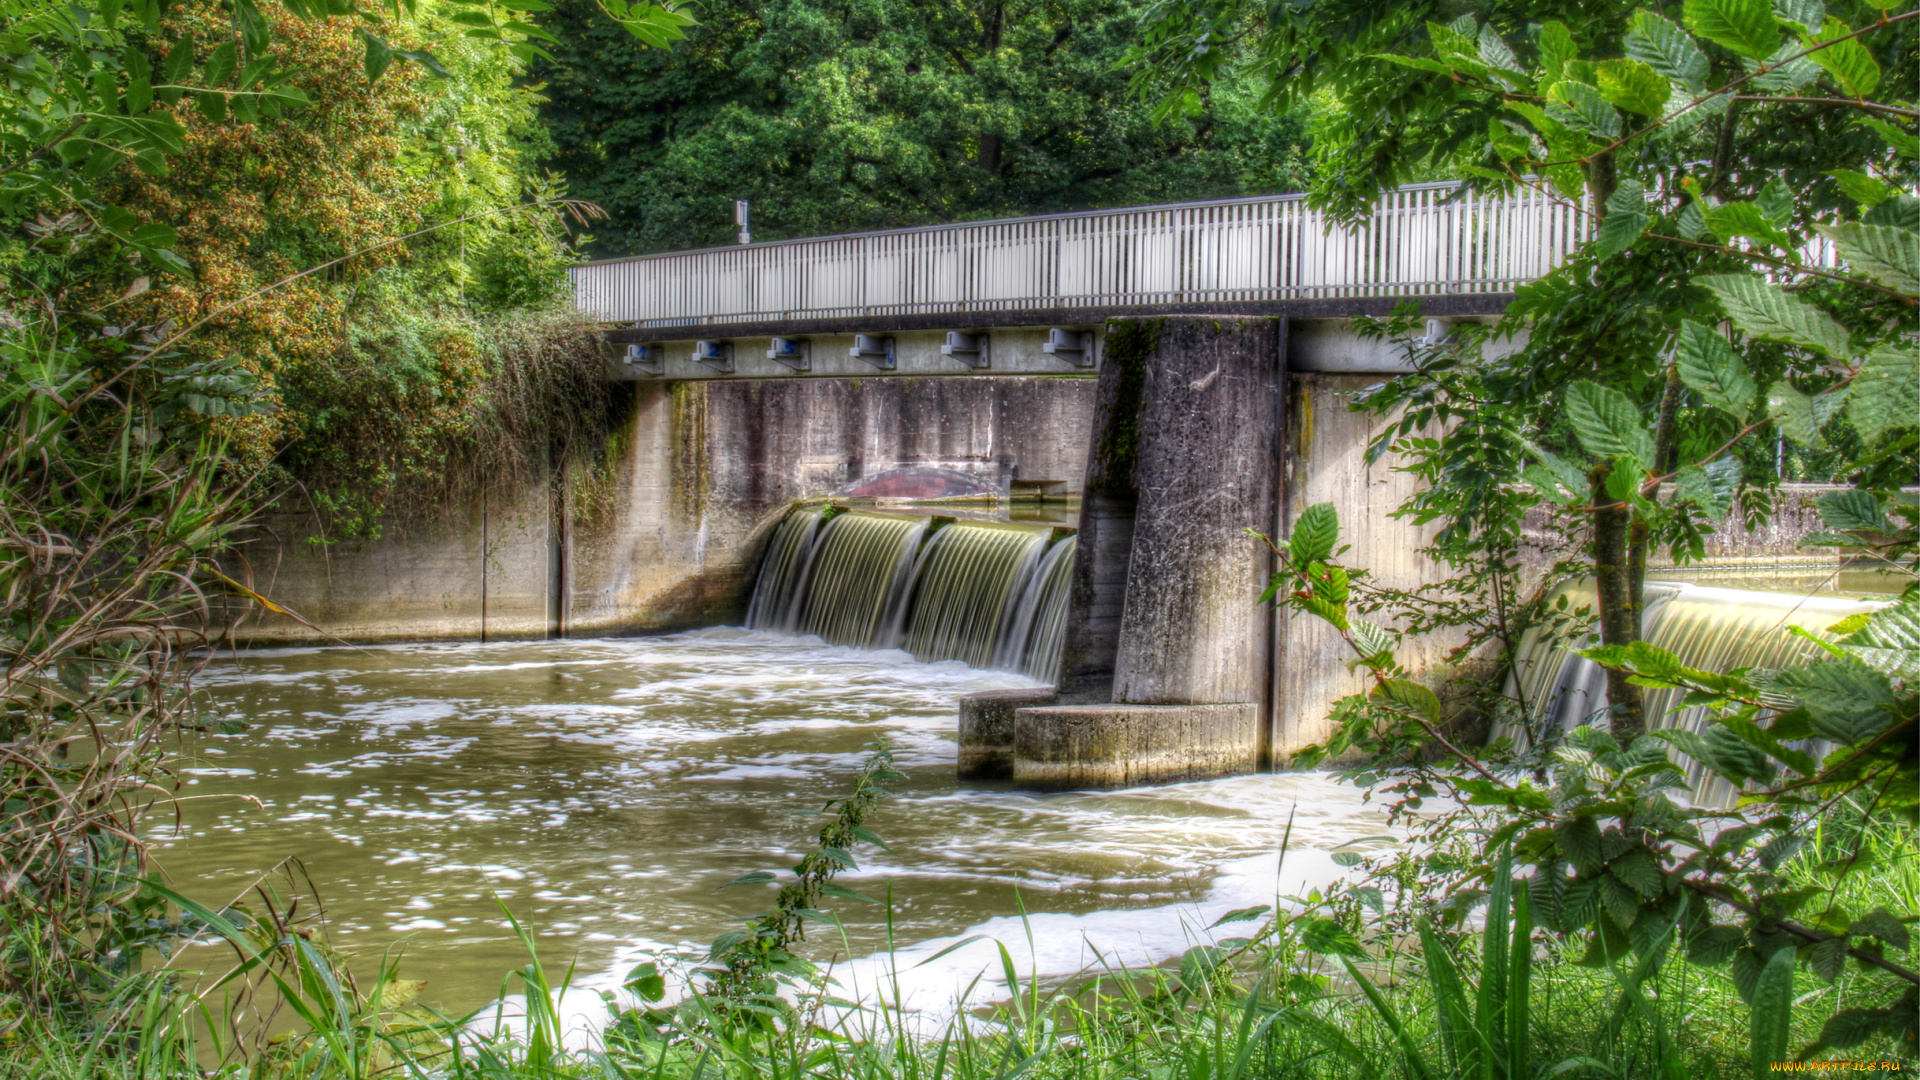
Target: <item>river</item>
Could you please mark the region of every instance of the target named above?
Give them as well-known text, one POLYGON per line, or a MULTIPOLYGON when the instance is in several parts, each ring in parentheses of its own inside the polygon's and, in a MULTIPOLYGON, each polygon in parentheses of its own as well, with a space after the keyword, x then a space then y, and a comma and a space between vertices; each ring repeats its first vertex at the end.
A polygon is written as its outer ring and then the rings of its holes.
MULTIPOLYGON (((1103 962, 1161 963, 1206 937, 1214 918, 1337 876, 1330 851, 1351 841, 1378 850, 1385 816, 1321 774, 1265 775, 1120 792, 1035 795, 954 781, 956 698, 971 691, 1037 685, 1021 676, 735 628, 648 638, 255 651, 219 659, 203 678, 210 718, 244 720, 244 732, 194 736, 181 777, 181 815, 148 818, 159 862, 178 888, 206 901, 225 901, 284 858, 297 856, 320 889, 333 943, 368 965, 383 950, 403 944, 402 976, 429 980, 425 1001, 456 1012, 486 1004, 526 956, 507 928, 500 902, 539 931, 543 958, 556 973, 575 961, 580 984, 607 989, 649 952, 695 950, 772 902, 775 885, 718 887, 751 870, 787 870, 806 849, 820 821, 803 815, 847 788, 870 743, 887 739, 903 776, 870 824, 893 850, 863 849, 842 884, 891 901, 893 932, 911 1008, 946 1010, 977 975, 969 1001, 990 1000, 1001 988, 997 951, 986 941, 915 967, 958 938, 982 932, 1007 943, 1024 974, 1061 978, 1103 962), (1297 815, 1284 867, 1278 851, 1290 815, 1297 815)), ((887 907, 834 901, 848 938, 814 932, 813 958, 838 962, 846 983, 873 982, 886 946, 887 907)))

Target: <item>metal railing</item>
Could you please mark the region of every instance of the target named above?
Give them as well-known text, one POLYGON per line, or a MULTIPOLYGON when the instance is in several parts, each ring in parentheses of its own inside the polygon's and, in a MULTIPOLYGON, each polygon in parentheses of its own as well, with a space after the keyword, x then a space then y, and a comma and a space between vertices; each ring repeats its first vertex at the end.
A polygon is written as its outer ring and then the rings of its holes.
POLYGON ((1384 193, 1369 220, 1346 226, 1307 206, 1302 195, 1286 195, 996 220, 670 253, 588 263, 571 269, 577 308, 608 319, 653 327, 948 312, 1126 307, 1188 303, 1507 292, 1548 272, 1588 235, 1588 218, 1576 208, 1536 193, 1481 197, 1447 183, 1409 186, 1384 193))

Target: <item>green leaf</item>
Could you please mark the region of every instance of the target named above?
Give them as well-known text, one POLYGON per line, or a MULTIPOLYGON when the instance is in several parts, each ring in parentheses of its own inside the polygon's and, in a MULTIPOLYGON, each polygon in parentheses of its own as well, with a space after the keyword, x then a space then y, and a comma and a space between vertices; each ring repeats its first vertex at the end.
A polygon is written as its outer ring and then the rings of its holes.
POLYGON ((1754 201, 1766 220, 1775 227, 1785 229, 1792 221, 1795 207, 1793 194, 1781 178, 1776 177, 1766 183, 1754 201))
POLYGON ((1816 82, 1822 73, 1820 67, 1799 54, 1804 51, 1799 42, 1790 40, 1782 45, 1760 65, 1754 65, 1749 62, 1747 68, 1758 73, 1747 86, 1772 92, 1796 92, 1816 82))
POLYGON ((1625 42, 1625 50, 1628 57, 1642 62, 1666 78, 1685 87, 1694 96, 1704 89, 1709 70, 1709 62, 1705 54, 1685 31, 1669 20, 1651 12, 1643 10, 1634 13, 1625 42))
POLYGON ((1861 745, 1889 727, 1893 718, 1889 708, 1896 701, 1888 677, 1853 659, 1845 661, 1826 660, 1786 669, 1779 674, 1769 689, 1793 695, 1809 710, 1815 733, 1844 747, 1861 745))
POLYGON ((1794 245, 1768 218, 1767 214, 1755 202, 1735 201, 1707 208, 1704 215, 1708 228, 1724 242, 1743 237, 1757 240, 1763 243, 1791 249, 1794 245))
POLYGON ((1836 936, 1817 943, 1807 950, 1808 965, 1818 977, 1831 985, 1844 970, 1847 957, 1847 943, 1845 938, 1836 936))
POLYGON ((1753 996, 1750 1032, 1750 1059, 1756 1079, 1768 1077, 1770 1064, 1789 1060, 1796 952, 1792 947, 1777 949, 1760 970, 1753 996))
POLYGON ((1258 918, 1272 910, 1271 905, 1263 905, 1233 910, 1222 916, 1209 926, 1209 930, 1232 922, 1251 921, 1258 918))
POLYGON ((199 91, 195 96, 195 105, 208 122, 218 124, 225 119, 227 112, 227 102, 225 94, 217 90, 199 91))
POLYGON ((195 42, 190 32, 184 32, 182 37, 168 51, 162 67, 165 81, 171 83, 180 83, 191 69, 195 58, 195 42))
POLYGON ((1913 346, 1909 345, 1884 345, 1871 352, 1850 384, 1848 415, 1860 437, 1870 445, 1876 443, 1888 432, 1920 424, 1920 356, 1916 356, 1913 346))
POLYGON ((1920 198, 1896 190, 1888 198, 1862 215, 1861 220, 1863 224, 1901 228, 1920 233, 1920 198))
POLYGON ((1558 478, 1548 469, 1540 465, 1528 465, 1522 472, 1522 479, 1549 501, 1568 506, 1580 505, 1585 499, 1585 487, 1563 488, 1558 478))
MULTIPOLYGON (((1839 647, 1874 669, 1890 676, 1920 679, 1920 599, 1908 599, 1872 612, 1840 642, 1839 647)), ((1843 627, 1835 626, 1831 632, 1843 632, 1843 627)))
POLYGON ((1809 348, 1836 359, 1845 359, 1852 355, 1848 332, 1825 313, 1774 284, 1751 275, 1707 275, 1698 280, 1715 294, 1737 329, 1751 337, 1783 340, 1809 348))
POLYGON ((1672 94, 1668 78, 1647 63, 1635 58, 1602 61, 1596 68, 1598 89, 1605 100, 1619 108, 1648 117, 1661 116, 1672 94))
POLYGON ((1834 177, 1844 193, 1865 208, 1872 208, 1897 193, 1898 189, 1884 181, 1856 171, 1842 169, 1832 171, 1828 174, 1834 177))
POLYGON ((1824 446, 1824 440, 1819 431, 1820 425, 1814 421, 1812 399, 1783 380, 1774 385, 1769 392, 1768 413, 1782 434, 1800 446, 1818 448, 1824 446))
POLYGON ((1725 517, 1729 511, 1741 477, 1739 460, 1731 455, 1726 455, 1704 466, 1688 466, 1680 470, 1676 483, 1675 497, 1679 500, 1692 502, 1711 518, 1718 519, 1725 517))
POLYGON ((1815 230, 1835 242, 1840 254, 1855 271, 1865 273, 1880 283, 1910 296, 1920 296, 1920 237, 1905 229, 1856 223, 1817 225, 1815 230))
POLYGON ((1574 383, 1568 389, 1566 398, 1569 416, 1576 435, 1589 453, 1601 458, 1631 456, 1643 466, 1648 465, 1654 455, 1653 440, 1646 428, 1638 410, 1622 391, 1583 380, 1574 383))
POLYGON ((1848 927, 1847 934, 1854 937, 1872 937, 1884 942, 1899 952, 1906 952, 1911 944, 1910 931, 1900 919, 1882 906, 1856 920, 1848 927))
POLYGON ((1664 876, 1652 857, 1645 849, 1637 849, 1609 863, 1608 871, 1637 892, 1643 900, 1654 900, 1663 892, 1664 876))
POLYGON ((1523 85, 1525 69, 1511 49, 1490 24, 1480 26, 1477 37, 1477 52, 1480 60, 1498 76, 1510 76, 1501 80, 1516 89, 1523 85))
POLYGON ((1897 1030, 1910 1021, 1904 1011, 1889 1008, 1877 1009, 1852 1007, 1838 1011, 1825 1022, 1819 1040, 1820 1045, 1836 1049, 1850 1049, 1887 1030, 1897 1030))
POLYGON ((1349 621, 1349 634, 1362 657, 1371 659, 1385 653, 1389 662, 1396 643, 1393 634, 1381 627, 1365 619, 1354 618, 1349 621))
POLYGON ((1441 717, 1441 704, 1435 692, 1425 686, 1407 679, 1390 679, 1379 682, 1369 696, 1398 711, 1422 718, 1431 723, 1439 724, 1441 717))
POLYGON ((1339 531, 1337 511, 1333 503, 1317 503, 1306 509, 1295 524, 1288 545, 1289 554, 1296 564, 1301 565, 1324 561, 1332 555, 1339 531))
POLYGON ((1920 137, 1877 118, 1865 118, 1857 121, 1862 125, 1876 132, 1900 155, 1909 158, 1920 158, 1920 137))
POLYGON ((358 32, 364 41, 365 49, 363 65, 366 76, 370 83, 377 82, 388 69, 394 57, 394 50, 381 38, 361 28, 358 32))
POLYGON ((1746 932, 1736 927, 1721 925, 1713 925, 1690 937, 1687 942, 1687 959, 1696 965, 1718 968, 1725 964, 1746 940, 1746 932))
POLYGON ((1825 4, 1820 0, 1773 0, 1773 9, 1779 19, 1798 26, 1804 30, 1810 30, 1820 25, 1825 16, 1825 4))
POLYGON ((226 83, 236 69, 238 63, 236 46, 233 42, 227 41, 214 50, 206 66, 204 75, 206 86, 217 87, 226 83))
POLYGON ((1682 382, 1708 403, 1743 422, 1752 413, 1758 392, 1744 361, 1721 334, 1695 321, 1689 320, 1682 323, 1676 341, 1676 361, 1682 382))
POLYGON ((1868 48, 1857 38, 1848 37, 1852 32, 1846 23, 1829 15, 1818 34, 1809 36, 1803 43, 1805 49, 1825 45, 1809 55, 1809 59, 1827 72, 1848 97, 1869 98, 1879 84, 1882 73, 1879 65, 1868 48))
POLYGON ((1455 73, 1455 68, 1440 61, 1424 57, 1407 56, 1399 54, 1385 53, 1371 55, 1367 58, 1383 61, 1405 68, 1437 74, 1451 78, 1455 73))
POLYGON ((1596 258, 1609 259, 1630 247, 1652 222, 1653 216, 1649 209, 1642 184, 1635 181, 1623 179, 1608 199, 1606 205, 1607 213, 1598 231, 1595 244, 1596 258))
POLYGON ((737 885, 749 885, 762 884, 775 880, 775 875, 765 871, 755 871, 738 877, 718 887, 716 891, 737 885))
POLYGON ((1781 34, 1768 0, 1685 0, 1684 20, 1687 27, 1695 33, 1750 59, 1761 61, 1773 54, 1781 45, 1781 34))
POLYGON ((1538 43, 1542 73, 1541 87, 1549 86, 1560 79, 1568 61, 1577 54, 1577 47, 1569 30, 1563 22, 1549 21, 1541 27, 1538 43))
POLYGON ((1889 534, 1893 529, 1882 508, 1880 501, 1872 492, 1856 488, 1823 494, 1816 502, 1823 522, 1829 528, 1844 531, 1860 531, 1889 534))
POLYGON ((1583 130, 1609 140, 1617 138, 1623 131, 1622 120, 1617 110, 1608 103, 1597 87, 1574 80, 1561 80, 1549 89, 1548 114, 1575 129, 1583 130))

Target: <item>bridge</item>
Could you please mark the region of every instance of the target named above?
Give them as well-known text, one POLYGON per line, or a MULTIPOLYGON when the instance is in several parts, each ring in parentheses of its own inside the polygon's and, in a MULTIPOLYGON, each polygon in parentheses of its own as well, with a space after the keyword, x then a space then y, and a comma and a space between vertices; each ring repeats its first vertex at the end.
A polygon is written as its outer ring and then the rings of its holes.
MULTIPOLYGON (((1385 420, 1347 409, 1353 394, 1406 367, 1395 346, 1358 337, 1350 321, 1413 299, 1432 320, 1488 319, 1578 245, 1588 225, 1576 206, 1534 193, 1484 197, 1448 183, 1387 191, 1367 219, 1343 225, 1291 195, 1041 216, 661 254, 587 264, 571 271, 577 306, 610 322, 622 420, 606 443, 554 452, 543 475, 503 477, 466 507, 353 548, 285 545, 249 557, 282 568, 278 596, 333 633, 358 641, 631 634, 740 622, 767 538, 799 500, 1044 495, 1079 496, 1078 538, 1061 673, 1055 688, 967 701, 959 724, 965 770, 1031 787, 1113 786, 1247 770, 1325 735, 1326 703, 1356 687, 1332 631, 1309 620, 1278 620, 1255 604, 1270 568, 1246 529, 1282 536, 1306 505, 1334 501, 1348 527, 1349 559, 1385 586, 1415 586, 1441 572, 1420 555, 1426 531, 1390 517, 1415 481, 1363 452, 1385 420)), ((251 631, 257 641, 310 638, 312 629, 284 620, 251 631)), ((1413 668, 1454 644, 1428 638, 1404 655, 1413 668)), ((325 526, 302 519, 275 524, 276 536, 308 536, 325 526)))
POLYGON ((1343 223, 1290 195, 1038 216, 669 253, 585 264, 571 271, 577 306, 613 323, 621 374, 654 409, 650 428, 667 443, 670 487, 698 518, 703 559, 716 516, 759 514, 733 528, 735 559, 747 566, 778 506, 769 491, 802 497, 1047 491, 1080 494, 1079 539, 1057 686, 974 696, 961 704, 961 773, 1034 787, 1124 786, 1246 771, 1324 735, 1326 703, 1353 689, 1337 636, 1308 620, 1280 620, 1254 603, 1272 567, 1247 530, 1283 535, 1300 509, 1320 500, 1339 504, 1355 560, 1385 585, 1412 586, 1439 572, 1417 553, 1427 537, 1389 515, 1411 492, 1409 478, 1362 455, 1379 422, 1344 408, 1354 392, 1407 365, 1396 345, 1360 338, 1350 321, 1415 300, 1431 322, 1492 317, 1508 306, 1515 288, 1550 271, 1586 238, 1590 219, 1575 205, 1536 191, 1485 197, 1447 182, 1386 191, 1363 220, 1343 223), (690 440, 706 449, 691 465, 670 447, 690 440))
POLYGON ((1585 237, 1586 217, 1569 202, 1533 192, 1491 196, 1473 194, 1452 182, 1386 191, 1364 221, 1346 225, 1312 208, 1297 194, 993 220, 660 254, 588 263, 571 270, 577 308, 624 326, 608 336, 622 350, 624 377, 672 380, 978 372, 1045 374, 1096 366, 1106 320, 1118 316, 1197 314, 1289 317, 1296 323, 1296 369, 1352 367, 1351 348, 1321 345, 1331 321, 1384 312, 1413 297, 1435 318, 1482 317, 1502 311, 1515 287, 1545 274, 1585 237))

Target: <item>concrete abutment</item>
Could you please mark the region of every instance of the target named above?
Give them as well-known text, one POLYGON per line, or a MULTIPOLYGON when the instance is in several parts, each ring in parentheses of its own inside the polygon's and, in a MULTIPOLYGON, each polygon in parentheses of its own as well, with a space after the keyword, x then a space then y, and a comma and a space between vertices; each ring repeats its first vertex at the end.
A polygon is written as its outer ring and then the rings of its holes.
POLYGON ((1256 602, 1268 572, 1266 551, 1247 532, 1271 532, 1278 504, 1274 460, 1279 437, 1280 325, 1275 319, 1202 316, 1114 320, 1107 325, 1105 358, 1088 444, 1078 563, 1070 596, 1059 693, 1051 702, 1008 694, 973 699, 962 706, 961 768, 1005 773, 1019 786, 1041 788, 1107 787, 1191 779, 1251 771, 1259 767, 1269 679, 1270 619, 1256 602))

